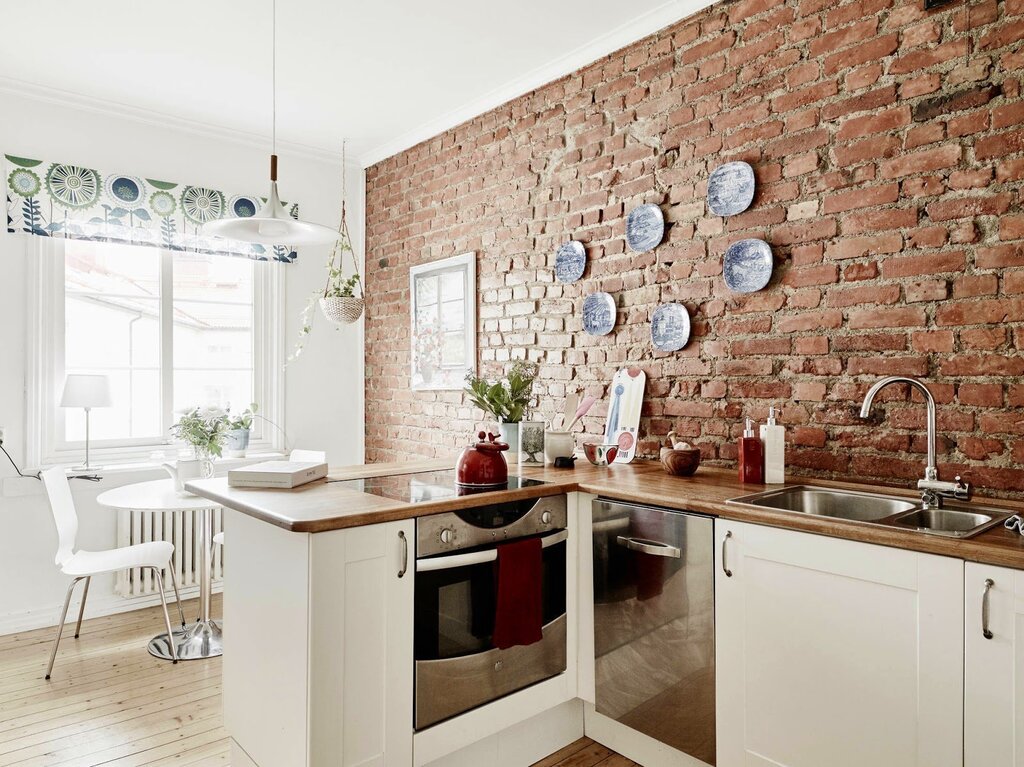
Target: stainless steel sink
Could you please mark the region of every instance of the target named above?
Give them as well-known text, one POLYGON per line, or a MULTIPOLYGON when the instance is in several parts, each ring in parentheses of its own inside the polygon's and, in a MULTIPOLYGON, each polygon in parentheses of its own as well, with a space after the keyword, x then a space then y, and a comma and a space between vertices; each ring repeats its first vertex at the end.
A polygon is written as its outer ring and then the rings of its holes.
POLYGON ((860 492, 803 486, 796 486, 730 499, 727 503, 750 505, 759 507, 862 522, 873 522, 921 508, 921 502, 908 499, 860 492))
POLYGON ((922 532, 953 537, 969 537, 1001 523, 1006 518, 1006 513, 988 509, 971 511, 948 508, 932 508, 916 510, 892 519, 893 526, 911 528, 922 532))
POLYGON ((967 538, 1002 523, 1011 513, 1005 510, 957 502, 947 502, 943 508, 926 508, 923 503, 914 499, 863 492, 804 486, 795 486, 729 499, 728 503, 880 525, 947 537, 967 538))

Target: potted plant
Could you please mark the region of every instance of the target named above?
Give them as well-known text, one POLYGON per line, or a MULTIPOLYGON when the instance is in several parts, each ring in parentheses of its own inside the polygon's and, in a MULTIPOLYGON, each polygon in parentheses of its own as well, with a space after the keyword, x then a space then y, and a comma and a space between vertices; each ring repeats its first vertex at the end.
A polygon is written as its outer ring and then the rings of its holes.
POLYGON ((230 457, 244 457, 249 444, 253 419, 258 409, 257 403, 250 403, 247 409, 236 415, 232 415, 229 408, 227 415, 227 426, 225 432, 224 449, 230 457))
POLYGON ((195 407, 184 411, 179 419, 170 429, 174 437, 187 443, 193 451, 193 457, 189 459, 179 459, 175 464, 167 463, 163 464, 174 480, 176 489, 180 492, 184 492, 184 483, 192 479, 213 476, 213 458, 221 456, 228 424, 227 412, 220 408, 209 407, 201 408, 195 407))
MULTIPOLYGON (((467 373, 465 390, 471 402, 497 420, 502 439, 514 450, 518 446, 519 424, 524 418, 533 400, 533 388, 538 372, 538 365, 519 360, 513 363, 504 379, 491 382, 472 373, 467 373)), ((516 455, 512 453, 509 460, 516 460, 516 455)))

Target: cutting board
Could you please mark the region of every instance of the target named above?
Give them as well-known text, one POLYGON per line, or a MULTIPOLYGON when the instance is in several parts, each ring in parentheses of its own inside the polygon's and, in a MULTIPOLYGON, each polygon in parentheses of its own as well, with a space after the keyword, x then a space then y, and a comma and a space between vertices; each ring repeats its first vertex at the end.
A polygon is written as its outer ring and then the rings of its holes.
POLYGON ((614 376, 609 391, 609 406, 604 443, 617 443, 620 447, 615 463, 629 463, 634 459, 637 447, 639 423, 647 375, 639 368, 631 367, 619 370, 614 376))

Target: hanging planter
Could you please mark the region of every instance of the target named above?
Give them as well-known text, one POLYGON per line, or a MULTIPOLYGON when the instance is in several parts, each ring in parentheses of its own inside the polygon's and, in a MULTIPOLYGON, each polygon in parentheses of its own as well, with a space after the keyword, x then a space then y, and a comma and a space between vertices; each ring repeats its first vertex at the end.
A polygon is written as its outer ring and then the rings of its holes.
POLYGON ((345 154, 343 145, 342 160, 343 186, 341 218, 337 233, 337 237, 326 264, 327 278, 323 290, 312 294, 302 313, 299 337, 294 353, 288 358, 288 362, 294 361, 302 352, 313 325, 315 306, 319 304, 321 312, 327 320, 339 327, 356 322, 363 314, 365 303, 361 280, 347 225, 344 178, 345 154), (352 276, 345 277, 345 253, 350 255, 352 263, 352 276))

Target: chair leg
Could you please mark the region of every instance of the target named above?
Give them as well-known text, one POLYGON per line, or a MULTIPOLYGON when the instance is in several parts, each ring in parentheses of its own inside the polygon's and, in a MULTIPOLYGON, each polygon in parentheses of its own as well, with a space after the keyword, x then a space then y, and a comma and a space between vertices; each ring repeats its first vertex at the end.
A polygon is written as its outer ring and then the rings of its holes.
POLYGON ((85 578, 85 584, 75 631, 74 637, 75 639, 79 638, 81 625, 83 619, 85 607, 91 581, 91 575, 85 578))
POLYGON ((173 562, 171 562, 169 569, 170 576, 174 591, 180 619, 182 627, 185 628, 186 624, 184 617, 177 578, 173 562))
POLYGON ((63 606, 57 628, 55 639, 52 647, 46 674, 45 679, 50 679, 51 674, 63 628, 73 591, 75 586, 81 578, 75 578, 71 583, 68 588, 63 606))
POLYGON ((166 599, 164 592, 163 581, 159 568, 153 567, 153 571, 161 601, 168 638, 168 643, 170 647, 172 656, 172 661, 175 665, 178 661, 176 647, 171 627, 166 599))

